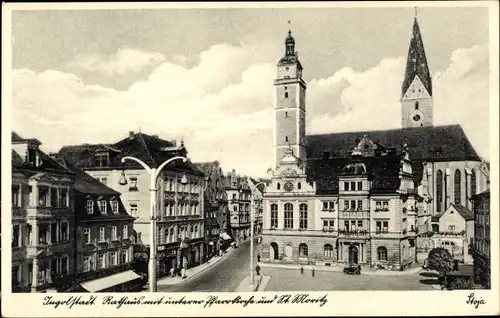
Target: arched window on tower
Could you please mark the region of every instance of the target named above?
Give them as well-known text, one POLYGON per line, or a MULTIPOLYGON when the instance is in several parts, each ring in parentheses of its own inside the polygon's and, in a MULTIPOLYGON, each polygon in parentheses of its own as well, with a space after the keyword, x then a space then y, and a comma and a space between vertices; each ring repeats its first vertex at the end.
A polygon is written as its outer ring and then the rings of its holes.
POLYGON ((288 98, 289 96, 288 92, 285 92, 284 94, 284 98, 288 98))
POLYGON ((307 204, 303 203, 299 205, 299 228, 302 229, 307 229, 308 227, 308 221, 307 204))
POLYGON ((475 171, 473 168, 471 171, 471 195, 475 195, 477 190, 476 189, 476 176, 475 171))
POLYGON ((437 212, 441 212, 442 211, 443 193, 443 174, 441 170, 438 170, 436 174, 436 210, 437 212))
POLYGON ((417 100, 415 103, 415 110, 418 110, 419 108, 419 103, 417 100))
POLYGON ((285 142, 288 142, 289 141, 288 136, 285 136, 285 142))
POLYGON ((284 228, 287 229, 292 229, 293 227, 293 205, 290 203, 285 203, 284 208, 284 228))
POLYGON ((462 203, 461 202, 461 174, 460 170, 457 169, 455 172, 454 177, 454 202, 458 204, 462 203))

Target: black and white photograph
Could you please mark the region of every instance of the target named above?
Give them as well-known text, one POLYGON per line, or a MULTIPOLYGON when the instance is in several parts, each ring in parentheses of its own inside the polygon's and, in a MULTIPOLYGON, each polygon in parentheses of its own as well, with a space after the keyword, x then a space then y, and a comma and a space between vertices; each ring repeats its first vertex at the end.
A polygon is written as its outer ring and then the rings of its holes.
MULTIPOLYGON (((2 238, 2 295, 44 294, 35 306, 72 292, 87 297, 121 294, 129 298, 183 295, 230 293, 241 295, 277 295, 306 291, 297 302, 335 307, 335 297, 324 293, 352 291, 431 293, 435 299, 463 290, 456 302, 465 306, 494 305, 490 292, 498 292, 498 213, 491 214, 490 187, 498 193, 497 128, 498 104, 491 104, 498 89, 498 42, 492 43, 491 10, 498 10, 498 3, 481 2, 432 5, 426 2, 355 4, 294 7, 293 1, 274 6, 240 5, 149 7, 63 7, 10 5, 8 30, 1 29, 11 47, 7 58, 2 47, 3 76, 2 96, 9 95, 9 104, 2 103, 2 238)), ((246 313, 238 306, 223 315, 246 313)), ((412 302, 415 307, 426 306, 416 298, 412 302)))

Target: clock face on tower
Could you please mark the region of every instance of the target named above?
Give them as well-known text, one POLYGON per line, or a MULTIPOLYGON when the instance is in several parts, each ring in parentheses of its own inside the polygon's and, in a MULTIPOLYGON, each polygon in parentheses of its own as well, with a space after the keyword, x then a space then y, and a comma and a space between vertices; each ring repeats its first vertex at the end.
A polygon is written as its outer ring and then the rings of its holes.
POLYGON ((292 182, 289 181, 285 183, 284 188, 287 191, 291 191, 293 190, 293 186, 292 182))
POLYGON ((418 110, 414 110, 410 115, 410 124, 414 127, 419 127, 422 125, 424 118, 424 116, 422 112, 418 110))

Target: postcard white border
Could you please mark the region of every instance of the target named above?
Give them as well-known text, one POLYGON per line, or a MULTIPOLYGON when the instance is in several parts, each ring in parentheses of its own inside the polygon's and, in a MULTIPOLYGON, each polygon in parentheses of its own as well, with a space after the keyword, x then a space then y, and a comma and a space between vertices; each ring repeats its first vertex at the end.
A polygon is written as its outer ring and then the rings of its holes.
MULTIPOLYGON (((499 252, 499 226, 492 226, 491 231, 491 275, 492 289, 488 291, 474 291, 477 299, 481 298, 487 303, 476 309, 465 302, 470 291, 428 291, 424 292, 398 291, 355 291, 309 292, 311 297, 328 295, 328 302, 323 308, 316 304, 260 305, 215 305, 209 308, 193 305, 125 306, 117 310, 115 306, 96 305, 92 306, 76 306, 70 309, 66 306, 55 307, 42 305, 44 297, 51 296, 63 299, 76 294, 11 294, 10 268, 11 248, 9 235, 2 235, 2 315, 8 317, 54 317, 58 316, 73 317, 83 316, 88 317, 111 316, 121 317, 140 316, 200 316, 270 316, 377 315, 383 316, 392 315, 478 315, 499 313, 499 252)), ((11 76, 12 72, 11 31, 11 11, 18 10, 71 9, 75 10, 92 9, 121 9, 190 7, 207 8, 281 8, 330 7, 368 7, 373 8, 396 7, 451 7, 478 6, 489 7, 490 91, 490 136, 491 194, 499 193, 498 147, 499 143, 499 95, 498 58, 499 48, 498 1, 488 1, 454 2, 450 1, 406 2, 350 2, 337 3, 315 2, 273 3, 262 2, 244 3, 177 3, 147 4, 120 3, 26 4, 3 4, 2 9, 2 147, 2 203, 4 211, 10 211, 10 184, 11 176, 10 157, 11 147, 10 140, 12 108, 11 94, 12 90, 11 76)), ((239 295, 243 298, 249 298, 250 293, 194 293, 152 294, 148 293, 140 294, 152 299, 163 296, 177 299, 184 295, 186 299, 204 299, 209 295, 215 295, 222 299, 231 299, 239 295)), ((491 224, 500 224, 498 212, 499 202, 496 194, 491 197, 491 224)), ((10 233, 11 215, 4 212, 2 216, 2 233, 10 233)), ((254 294, 256 299, 266 296, 282 295, 287 293, 264 292, 254 294)), ((111 295, 118 297, 122 295, 133 298, 134 294, 94 294, 100 297, 111 295)), ((87 297, 92 294, 79 294, 87 297)), ((296 291, 287 294, 298 294, 296 291)))

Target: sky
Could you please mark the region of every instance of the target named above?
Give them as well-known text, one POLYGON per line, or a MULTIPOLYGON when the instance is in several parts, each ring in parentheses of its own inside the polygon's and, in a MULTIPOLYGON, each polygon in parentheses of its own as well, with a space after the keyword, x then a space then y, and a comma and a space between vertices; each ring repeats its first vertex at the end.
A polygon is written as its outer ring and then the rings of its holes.
MULTIPOLYGON (((184 9, 15 11, 12 16, 13 116, 12 128, 25 138, 38 138, 46 152, 56 152, 64 145, 88 143, 113 143, 126 137, 130 131, 139 131, 169 140, 183 139, 193 162, 219 160, 225 172, 233 169, 242 174, 263 177, 272 165, 273 81, 276 75, 276 63, 284 55, 284 39, 291 28, 307 85, 307 134, 397 128, 401 126, 400 93, 415 12, 414 7, 400 8, 330 8, 184 9)), ((488 9, 484 7, 418 8, 418 19, 433 80, 435 125, 460 124, 480 156, 489 159, 489 60, 488 9)))

